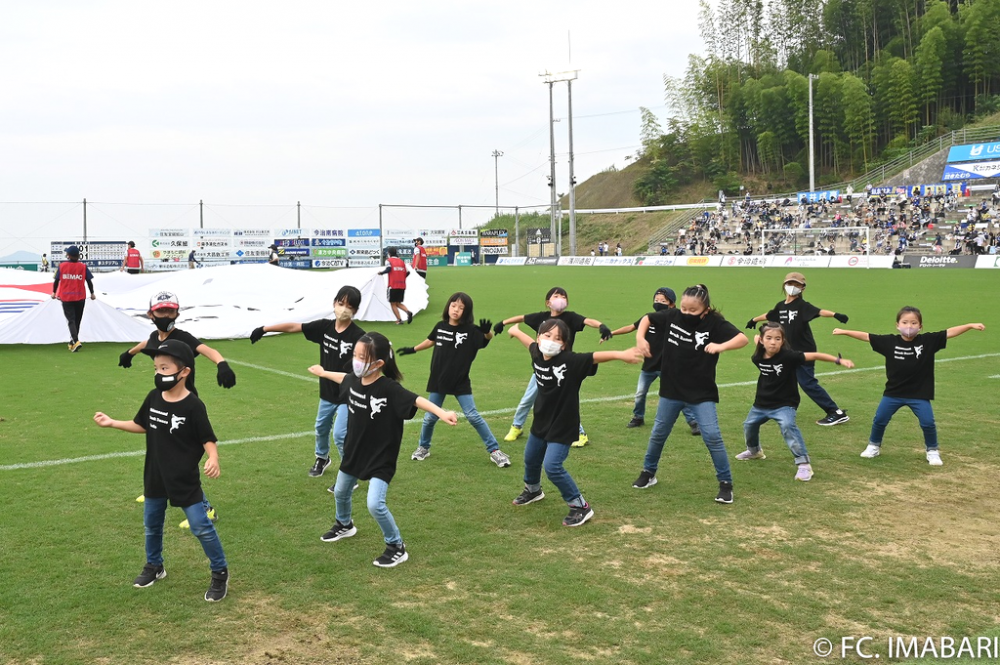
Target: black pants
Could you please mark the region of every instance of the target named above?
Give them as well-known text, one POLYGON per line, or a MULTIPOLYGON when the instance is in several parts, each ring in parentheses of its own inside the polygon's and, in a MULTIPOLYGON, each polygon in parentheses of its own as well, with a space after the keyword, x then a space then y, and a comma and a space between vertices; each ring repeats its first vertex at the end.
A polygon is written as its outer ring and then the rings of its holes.
POLYGON ((78 301, 62 302, 63 311, 67 320, 72 343, 76 343, 79 338, 79 331, 86 302, 86 300, 80 300, 78 301))

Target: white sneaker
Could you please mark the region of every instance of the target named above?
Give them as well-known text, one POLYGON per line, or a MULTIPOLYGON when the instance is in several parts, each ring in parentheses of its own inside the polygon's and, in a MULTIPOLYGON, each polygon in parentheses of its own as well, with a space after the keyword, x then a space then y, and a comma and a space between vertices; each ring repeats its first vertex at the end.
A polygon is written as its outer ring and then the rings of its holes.
POLYGON ((744 451, 737 454, 735 459, 742 461, 761 459, 766 459, 766 456, 763 452, 761 448, 754 452, 748 449, 744 451))
POLYGON ((860 455, 863 458, 874 458, 880 455, 880 446, 877 446, 869 444, 866 448, 860 455))
POLYGON ((508 456, 504 453, 498 449, 490 453, 490 458, 499 468, 503 468, 511 466, 511 462, 508 456))
POLYGON ((936 449, 928 450, 926 454, 926 458, 930 466, 942 466, 943 462, 941 459, 940 452, 936 449))

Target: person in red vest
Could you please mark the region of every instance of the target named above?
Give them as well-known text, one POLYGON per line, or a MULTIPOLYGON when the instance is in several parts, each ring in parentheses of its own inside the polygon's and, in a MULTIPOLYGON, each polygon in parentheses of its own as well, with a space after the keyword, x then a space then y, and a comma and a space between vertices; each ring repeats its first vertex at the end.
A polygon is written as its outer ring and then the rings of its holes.
POLYGON ((143 259, 139 250, 135 249, 135 245, 134 241, 129 241, 126 255, 121 270, 123 271, 127 270, 128 274, 140 274, 144 268, 144 264, 143 259))
POLYGON ((415 272, 420 276, 426 280, 427 268, 427 253, 423 246, 424 242, 422 238, 419 237, 414 240, 414 248, 412 265, 415 272))
POLYGON ((388 299, 398 326, 403 323, 398 311, 403 310, 407 315, 407 323, 412 323, 413 315, 403 303, 405 294, 406 278, 409 272, 405 263, 398 256, 398 252, 394 246, 387 250, 388 257, 387 266, 377 274, 388 274, 388 299))
POLYGON ((71 352, 77 352, 83 344, 79 340, 79 332, 86 300, 85 281, 90 293, 90 299, 96 299, 93 283, 93 275, 87 266, 79 260, 80 256, 80 249, 76 246, 70 246, 65 251, 67 260, 59 264, 54 280, 52 298, 60 300, 67 320, 71 339, 68 347, 71 352))

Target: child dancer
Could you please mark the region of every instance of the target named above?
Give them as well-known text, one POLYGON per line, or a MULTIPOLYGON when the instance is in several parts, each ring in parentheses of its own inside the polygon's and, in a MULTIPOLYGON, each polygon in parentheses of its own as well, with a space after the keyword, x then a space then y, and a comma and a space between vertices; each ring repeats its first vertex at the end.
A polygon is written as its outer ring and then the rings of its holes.
POLYGON ((717 502, 729 504, 733 502, 733 486, 730 465, 718 423, 716 404, 720 399, 715 374, 719 353, 745 347, 750 340, 712 308, 708 288, 700 283, 683 291, 679 309, 670 309, 644 316, 637 331, 637 346, 646 358, 653 354, 645 335, 652 324, 665 330, 658 407, 642 470, 633 484, 634 488, 645 489, 656 485, 656 472, 663 447, 681 410, 686 407, 690 408, 698 423, 703 440, 711 455, 719 484, 717 502))
MULTIPOLYGON (((841 323, 847 323, 849 316, 819 308, 803 300, 802 294, 806 288, 806 279, 801 273, 791 272, 786 275, 783 286, 786 295, 784 300, 777 303, 773 309, 748 321, 746 329, 755 329, 757 322, 766 320, 780 323, 784 328, 788 343, 793 350, 808 353, 818 351, 810 326, 809 322, 818 317, 832 317, 841 323)), ((814 362, 808 362, 799 366, 796 371, 798 382, 804 392, 828 415, 815 422, 823 426, 833 426, 849 421, 849 416, 839 407, 815 378, 814 362)))
MULTIPOLYGON (((483 319, 478 326, 474 325, 473 302, 470 296, 463 292, 457 292, 451 296, 444 308, 441 322, 436 324, 426 339, 414 347, 402 347, 398 353, 405 356, 434 346, 427 388, 429 401, 438 406, 442 405, 446 395, 454 395, 467 419, 480 436, 492 461, 500 468, 511 466, 509 457, 499 449, 499 445, 482 416, 477 411, 472 392, 469 375, 472 364, 479 350, 487 345, 493 336, 490 321, 483 319)), ((432 434, 438 417, 429 412, 424 415, 418 446, 411 456, 413 460, 421 461, 429 458, 432 434)))
MULTIPOLYGON (((546 293, 545 305, 549 310, 532 314, 520 315, 505 319, 494 326, 494 334, 500 334, 506 325, 523 322, 529 327, 537 332, 542 323, 551 318, 557 318, 565 323, 568 331, 566 340, 568 347, 572 348, 576 334, 587 326, 599 329, 602 342, 611 338, 611 330, 604 324, 597 320, 585 317, 572 311, 567 311, 568 303, 568 295, 566 290, 560 287, 554 287, 546 293)), ((533 376, 529 381, 526 390, 517 407, 511 428, 504 440, 510 442, 520 437, 537 392, 537 385, 533 376)), ((581 424, 578 438, 571 444, 575 447, 581 447, 587 444, 589 439, 581 424)))
POLYGON ((407 560, 408 554, 396 523, 386 504, 387 490, 396 470, 405 420, 412 418, 418 408, 433 413, 452 426, 458 424, 456 415, 407 390, 397 382, 402 379, 389 342, 382 333, 366 333, 354 345, 351 374, 327 371, 320 364, 309 367, 311 373, 340 384, 342 397, 348 404, 348 424, 343 456, 335 485, 336 522, 321 538, 324 542, 332 542, 353 536, 358 532, 352 520, 352 492, 358 479, 369 480, 367 499, 368 510, 382 530, 386 549, 372 564, 379 567, 393 567, 407 560))
POLYGON ((759 334, 755 339, 756 348, 751 360, 759 371, 755 400, 744 423, 744 431, 747 450, 736 455, 738 461, 765 459, 759 440, 760 427, 768 420, 773 420, 778 424, 781 434, 793 455, 797 470, 795 480, 806 482, 814 476, 802 434, 796 423, 796 411, 800 401, 796 376, 793 370, 806 362, 820 360, 851 368, 855 365, 851 360, 823 353, 794 351, 788 344, 781 324, 770 321, 761 326, 759 334))
POLYGON ((917 418, 924 435, 927 462, 934 467, 942 465, 931 401, 934 397, 934 355, 946 347, 947 340, 971 330, 983 331, 986 327, 981 323, 970 323, 931 333, 922 333, 922 314, 918 308, 906 306, 899 311, 896 318, 897 335, 879 335, 837 328, 833 330, 833 335, 845 335, 869 343, 872 349, 885 357, 887 381, 882 398, 875 412, 868 445, 861 455, 865 459, 879 456, 885 430, 893 415, 902 407, 907 406, 917 418))
POLYGON ((508 333, 519 340, 529 351, 534 372, 533 378, 538 387, 534 408, 534 418, 524 452, 524 491, 512 501, 515 506, 526 505, 545 498, 539 482, 543 465, 547 477, 558 489, 570 508, 569 514, 563 521, 563 526, 572 527, 581 525, 593 517, 594 512, 563 465, 579 429, 579 390, 584 379, 595 374, 599 363, 618 360, 637 365, 641 358, 637 348, 616 352, 572 353, 570 329, 562 319, 552 318, 539 325, 537 341, 519 330, 516 324, 508 333))
MULTIPOLYGON (((627 423, 626 428, 635 428, 643 426, 648 392, 652 382, 660 377, 660 371, 662 355, 663 330, 652 325, 647 329, 646 338, 652 352, 652 356, 644 360, 638 380, 632 419, 627 423)), ((653 308, 655 312, 664 311, 675 307, 676 297, 675 292, 667 287, 659 287, 654 294, 653 308)), ((685 408, 683 413, 693 436, 701 436, 697 423, 689 409, 685 408)), ((641 319, 633 324, 612 331, 612 336, 631 333, 638 328, 641 319)))

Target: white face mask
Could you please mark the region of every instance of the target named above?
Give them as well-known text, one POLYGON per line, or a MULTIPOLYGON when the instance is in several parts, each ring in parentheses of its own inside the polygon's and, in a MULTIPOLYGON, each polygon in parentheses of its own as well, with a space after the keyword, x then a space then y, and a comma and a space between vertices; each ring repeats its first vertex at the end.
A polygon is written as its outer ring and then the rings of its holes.
POLYGON ((378 367, 372 367, 372 363, 367 363, 357 359, 352 359, 352 369, 355 376, 359 378, 364 378, 371 375, 379 369, 378 367))
POLYGON ((542 353, 544 355, 551 357, 558 355, 562 351, 563 347, 561 343, 553 340, 543 339, 538 342, 539 349, 542 353))
POLYGON ((802 289, 798 287, 790 285, 785 285, 784 288, 785 292, 790 296, 796 296, 802 293, 802 289))

